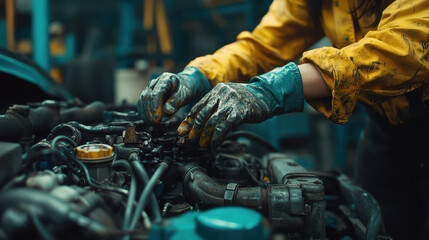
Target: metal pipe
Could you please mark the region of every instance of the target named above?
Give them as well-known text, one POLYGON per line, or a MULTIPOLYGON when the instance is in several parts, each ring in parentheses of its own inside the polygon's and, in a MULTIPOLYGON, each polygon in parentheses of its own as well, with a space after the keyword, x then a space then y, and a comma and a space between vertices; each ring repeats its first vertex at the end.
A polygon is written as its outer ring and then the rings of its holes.
POLYGON ((242 206, 250 208, 262 210, 264 209, 268 209, 268 190, 267 188, 257 187, 239 187, 236 192, 236 195, 234 204, 240 206, 242 206))

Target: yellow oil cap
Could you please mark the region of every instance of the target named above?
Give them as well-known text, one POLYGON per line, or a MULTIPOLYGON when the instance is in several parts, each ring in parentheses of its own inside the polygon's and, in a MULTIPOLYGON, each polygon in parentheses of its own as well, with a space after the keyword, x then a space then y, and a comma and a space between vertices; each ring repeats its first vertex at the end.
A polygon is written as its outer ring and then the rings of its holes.
POLYGON ((87 144, 77 147, 77 156, 79 159, 88 160, 92 160, 108 158, 112 156, 113 154, 113 148, 110 146, 106 144, 87 144))

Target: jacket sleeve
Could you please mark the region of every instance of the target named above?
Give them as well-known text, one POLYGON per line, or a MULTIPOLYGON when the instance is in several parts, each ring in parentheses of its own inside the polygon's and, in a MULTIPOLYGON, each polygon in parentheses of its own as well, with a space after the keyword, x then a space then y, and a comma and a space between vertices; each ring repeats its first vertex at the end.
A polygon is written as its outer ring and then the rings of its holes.
POLYGON ((268 12, 263 18, 260 23, 253 32, 243 32, 238 35, 236 42, 223 47, 211 55, 207 55, 193 60, 187 67, 193 66, 197 68, 207 77, 212 87, 221 82, 247 82, 252 77, 269 71, 276 67, 284 65, 288 62, 294 60, 306 49, 323 36, 323 31, 319 23, 311 25, 305 0, 274 0, 268 12))
POLYGON ((341 49, 327 47, 306 52, 300 62, 305 63, 313 63, 319 70, 328 86, 332 91, 332 97, 324 99, 315 99, 308 101, 313 107, 330 119, 338 123, 346 123, 350 117, 357 100, 370 105, 381 104, 388 100, 405 94, 428 83, 429 77, 428 49, 429 45, 429 2, 425 0, 403 1, 398 0, 391 4, 383 11, 381 20, 376 30, 369 32, 359 41, 341 49))

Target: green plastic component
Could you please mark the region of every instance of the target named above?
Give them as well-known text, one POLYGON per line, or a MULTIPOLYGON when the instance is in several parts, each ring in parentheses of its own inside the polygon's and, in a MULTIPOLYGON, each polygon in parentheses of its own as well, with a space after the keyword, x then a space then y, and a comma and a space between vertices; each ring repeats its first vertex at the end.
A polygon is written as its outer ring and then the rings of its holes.
POLYGON ((200 214, 196 217, 197 233, 205 239, 210 240, 220 239, 227 240, 241 240, 264 239, 264 233, 262 223, 262 216, 257 212, 250 209, 239 207, 225 207, 221 208, 218 208, 207 211, 200 214))
POLYGON ((194 240, 216 240, 220 239, 225 240, 259 240, 268 239, 269 234, 269 230, 264 228, 262 224, 262 216, 257 212, 250 209, 239 207, 220 207, 200 213, 196 212, 189 212, 171 220, 164 221, 162 224, 156 224, 153 226, 149 235, 149 239, 166 240, 177 240, 181 239, 194 240))

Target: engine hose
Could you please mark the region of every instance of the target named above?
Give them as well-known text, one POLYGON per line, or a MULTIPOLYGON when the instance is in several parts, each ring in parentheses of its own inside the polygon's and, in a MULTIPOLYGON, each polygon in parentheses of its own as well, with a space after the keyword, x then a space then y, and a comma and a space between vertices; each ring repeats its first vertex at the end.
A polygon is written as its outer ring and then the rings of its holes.
POLYGON ((33 133, 37 138, 41 136, 46 136, 51 130, 55 126, 61 123, 72 121, 77 121, 86 124, 103 121, 103 114, 106 107, 102 102, 94 102, 82 108, 76 107, 61 111, 59 106, 48 103, 43 103, 40 107, 32 109, 27 106, 16 106, 9 108, 5 115, 0 115, 0 140, 7 141, 20 141, 23 137, 28 138, 33 136, 33 133))
POLYGON ((70 121, 69 124, 81 131, 95 134, 103 134, 120 133, 124 131, 126 127, 122 126, 100 126, 102 127, 94 126, 89 126, 81 124, 75 121, 70 121))
POLYGON ((349 178, 342 174, 336 178, 339 180, 341 190, 346 199, 346 201, 355 205, 357 214, 359 218, 364 224, 366 226, 367 230, 365 234, 365 240, 374 240, 378 239, 378 235, 385 232, 383 227, 382 220, 382 216, 380 208, 375 198, 370 194, 358 186, 352 183, 349 178))
POLYGON ((82 108, 80 107, 76 107, 70 108, 60 112, 59 122, 62 123, 71 121, 75 121, 79 122, 83 124, 97 123, 103 121, 104 113, 105 109, 106 111, 106 106, 103 102, 99 101, 96 101, 89 104, 82 108))
POLYGON ((32 109, 27 106, 15 106, 8 109, 5 115, 0 115, 0 140, 9 141, 18 141, 23 140, 20 138, 30 138, 34 135, 38 136, 47 135, 53 126, 54 127, 58 122, 59 114, 59 109, 52 107, 42 105, 38 108, 32 109))
POLYGON ((0 197, 0 214, 3 214, 8 208, 18 208, 30 213, 43 213, 43 217, 46 218, 55 223, 58 228, 70 226, 70 222, 93 232, 99 232, 105 230, 106 228, 100 224, 78 213, 73 211, 71 205, 70 205, 51 195, 39 190, 26 188, 15 188, 1 194, 0 197))
POLYGON ((70 138, 77 144, 79 144, 82 138, 82 135, 80 131, 76 128, 69 124, 65 123, 61 123, 53 128, 51 131, 51 132, 46 139, 47 141, 51 140, 57 136, 62 135, 68 136, 70 138))
POLYGON ((52 142, 52 147, 57 148, 57 143, 60 141, 64 141, 72 145, 74 148, 77 147, 77 144, 70 138, 66 136, 61 135, 56 137, 55 137, 52 142))
POLYGON ((129 162, 128 162, 124 160, 115 160, 112 165, 112 169, 125 169, 130 173, 131 177, 131 182, 129 190, 129 193, 126 206, 122 228, 122 230, 124 230, 128 229, 130 221, 131 221, 133 206, 136 197, 137 187, 137 182, 134 171, 133 170, 129 162))
MULTIPOLYGON (((132 153, 129 159, 134 170, 142 185, 142 186, 146 186, 149 180, 149 178, 147 173, 142 163, 141 162, 139 157, 137 153, 132 153)), ((152 213, 154 216, 153 222, 159 222, 162 220, 162 216, 160 210, 155 194, 151 191, 149 202, 150 200, 150 205, 152 213)))
POLYGON ((0 140, 7 141, 19 141, 20 139, 24 134, 25 129, 24 125, 19 118, 13 115, 7 114, 3 115, 0 115, 0 140))
POLYGON ((198 204, 198 207, 205 209, 207 208, 228 205, 236 205, 259 209, 267 209, 268 201, 268 192, 267 188, 259 187, 240 187, 236 184, 224 184, 220 183, 208 176, 204 168, 195 166, 186 171, 184 179, 184 185, 187 193, 192 200, 198 204))
POLYGON ((167 170, 168 164, 164 162, 161 162, 158 168, 157 168, 152 176, 144 189, 141 194, 138 202, 137 205, 135 213, 131 222, 130 227, 128 230, 134 230, 141 216, 141 214, 147 202, 149 196, 156 184, 156 183, 161 177, 166 170, 167 170))

